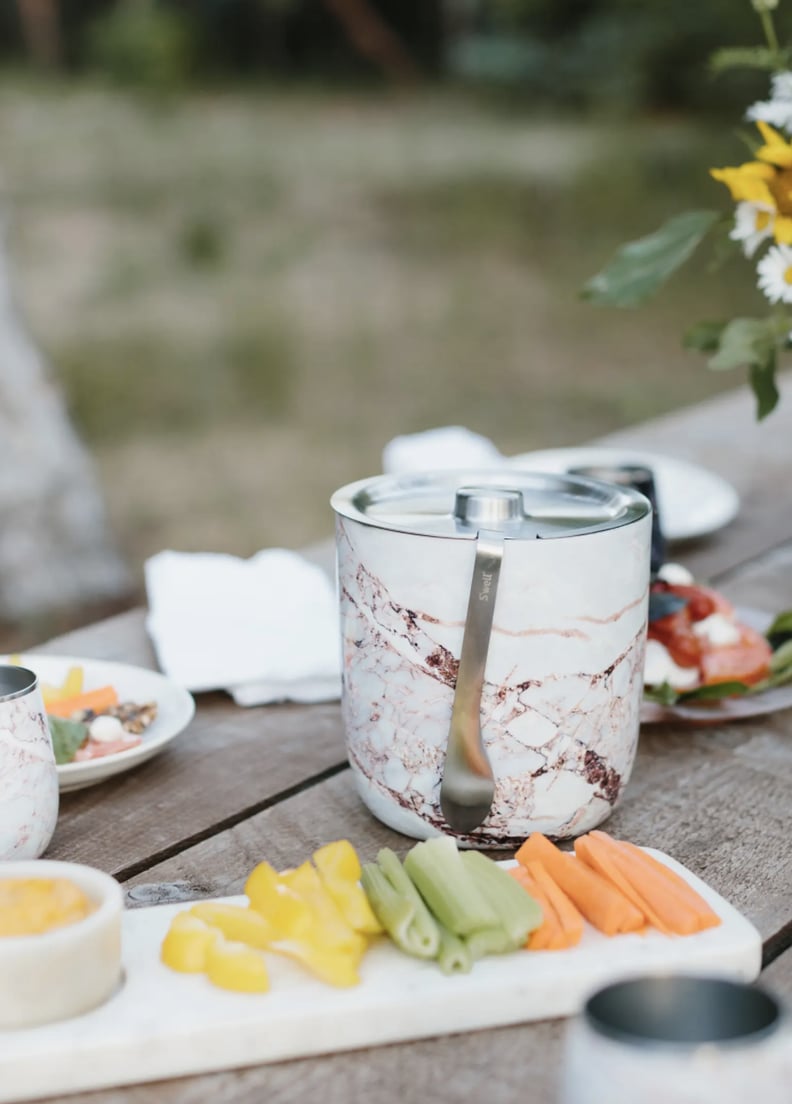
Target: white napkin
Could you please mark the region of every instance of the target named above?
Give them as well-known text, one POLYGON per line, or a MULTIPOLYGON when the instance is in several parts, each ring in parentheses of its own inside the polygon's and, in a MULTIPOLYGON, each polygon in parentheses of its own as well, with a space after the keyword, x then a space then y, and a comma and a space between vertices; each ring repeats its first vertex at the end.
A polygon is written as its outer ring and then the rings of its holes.
POLYGON ((447 426, 413 434, 396 437, 384 447, 382 456, 383 470, 386 474, 393 474, 459 468, 488 468, 500 466, 505 459, 490 440, 461 426, 447 426))
POLYGON ((297 554, 283 549, 265 549, 247 560, 226 554, 162 551, 145 562, 145 579, 149 609, 147 625, 163 673, 191 691, 226 689, 238 704, 246 706, 285 700, 304 702, 332 700, 340 696, 341 653, 337 602, 332 583, 324 571, 297 554))

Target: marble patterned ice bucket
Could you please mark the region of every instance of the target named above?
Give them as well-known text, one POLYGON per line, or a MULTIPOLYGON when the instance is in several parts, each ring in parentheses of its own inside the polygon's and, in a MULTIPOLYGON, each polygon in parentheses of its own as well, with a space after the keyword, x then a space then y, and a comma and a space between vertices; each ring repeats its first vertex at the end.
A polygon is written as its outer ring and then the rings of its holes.
POLYGON ((638 739, 650 567, 651 506, 637 491, 584 479, 510 470, 481 472, 460 471, 375 477, 341 488, 334 496, 343 660, 342 708, 349 759, 360 795, 373 814, 395 830, 416 838, 451 832, 440 810, 440 790, 479 528, 458 514, 459 493, 518 495, 520 516, 507 524, 480 708, 481 733, 495 779, 495 795, 488 819, 458 842, 469 847, 514 847, 535 829, 560 839, 582 834, 608 818, 630 775, 638 739))
POLYGON ((36 859, 44 852, 54 832, 59 808, 59 786, 53 748, 41 693, 36 675, 26 668, 3 664, 0 668, 0 860, 36 859))

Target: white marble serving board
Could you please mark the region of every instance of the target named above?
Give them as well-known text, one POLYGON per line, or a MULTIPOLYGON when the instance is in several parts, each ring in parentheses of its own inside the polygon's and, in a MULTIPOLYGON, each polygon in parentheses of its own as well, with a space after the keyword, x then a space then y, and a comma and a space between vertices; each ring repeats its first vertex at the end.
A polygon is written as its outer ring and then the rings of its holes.
POLYGON ((687 879, 722 917, 721 926, 684 938, 667 937, 655 931, 607 938, 588 927, 579 947, 557 952, 520 952, 478 961, 470 974, 445 977, 434 964, 409 958, 383 939, 369 950, 362 964, 362 983, 354 989, 338 990, 323 985, 289 961, 271 954, 271 992, 254 996, 217 990, 202 976, 176 974, 159 963, 159 947, 172 916, 190 905, 168 905, 130 911, 123 916, 125 983, 109 1002, 88 1014, 60 1023, 18 1031, 0 1031, 0 1101, 7 1102, 279 1061, 285 1059, 574 1014, 590 992, 612 979, 648 972, 711 973, 750 981, 759 976, 762 940, 752 925, 721 897, 683 867, 661 853, 647 849, 687 879))

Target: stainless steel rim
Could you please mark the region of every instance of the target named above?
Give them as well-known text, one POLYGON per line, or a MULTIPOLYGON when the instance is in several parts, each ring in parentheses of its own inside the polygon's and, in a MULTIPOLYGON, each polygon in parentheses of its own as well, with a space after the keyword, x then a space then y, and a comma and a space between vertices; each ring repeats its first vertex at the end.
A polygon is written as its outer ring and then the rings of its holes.
POLYGON ((0 665, 0 704, 23 697, 35 690, 38 685, 38 676, 28 668, 11 665, 0 665))
POLYGON ((612 984, 591 995, 584 1007, 584 1021, 596 1033, 633 1048, 689 1048, 705 1044, 729 1048, 755 1045, 775 1033, 785 1016, 778 1001, 766 991, 748 984, 723 978, 675 976, 637 978, 612 984))

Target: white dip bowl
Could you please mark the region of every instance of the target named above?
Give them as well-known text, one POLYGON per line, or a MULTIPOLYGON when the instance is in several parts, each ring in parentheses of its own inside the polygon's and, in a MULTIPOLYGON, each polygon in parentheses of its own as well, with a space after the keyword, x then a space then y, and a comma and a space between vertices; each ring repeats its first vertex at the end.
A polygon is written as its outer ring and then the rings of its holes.
POLYGON ((84 892, 98 907, 82 920, 41 933, 21 936, 0 936, 0 1029, 24 1028, 72 1017, 92 1009, 107 1000, 118 985, 121 974, 121 927, 123 896, 120 885, 109 875, 85 865, 45 860, 0 862, 0 879, 67 879, 84 892))

